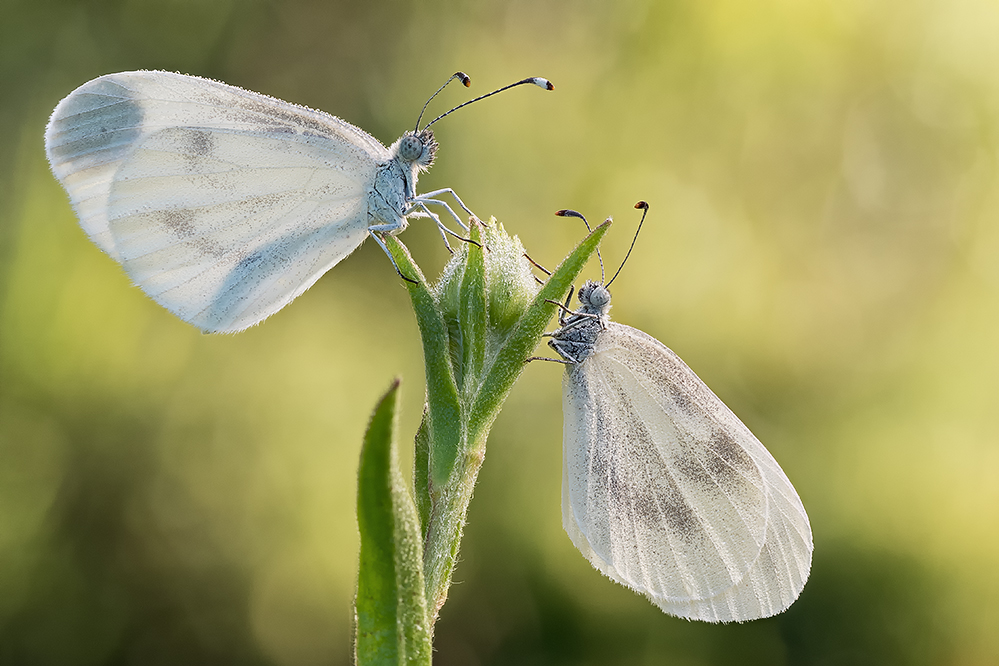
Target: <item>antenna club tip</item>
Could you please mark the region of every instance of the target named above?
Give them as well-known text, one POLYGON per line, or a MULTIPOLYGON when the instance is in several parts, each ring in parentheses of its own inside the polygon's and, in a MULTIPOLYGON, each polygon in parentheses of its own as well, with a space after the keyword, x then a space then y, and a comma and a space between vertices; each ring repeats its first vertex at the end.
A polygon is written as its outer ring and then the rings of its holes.
POLYGON ((471 83, 470 77, 464 72, 459 71, 454 74, 454 78, 458 78, 465 87, 470 87, 471 83))
POLYGON ((554 85, 548 80, 544 78, 539 77, 535 77, 531 79, 531 83, 550 91, 555 89, 554 85))
POLYGON ((649 204, 644 201, 640 201, 635 204, 634 208, 644 210, 648 210, 649 208, 649 204))
POLYGON ((584 220, 585 223, 585 217, 579 212, 575 210, 571 209, 561 209, 555 213, 556 216, 565 217, 572 217, 584 220))

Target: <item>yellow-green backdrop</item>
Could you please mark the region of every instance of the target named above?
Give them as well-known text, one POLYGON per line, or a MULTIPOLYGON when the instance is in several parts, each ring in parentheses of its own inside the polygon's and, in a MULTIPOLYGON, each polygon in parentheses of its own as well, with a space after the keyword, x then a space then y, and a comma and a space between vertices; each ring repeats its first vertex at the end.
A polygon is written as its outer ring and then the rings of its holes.
MULTIPOLYGON (((358 447, 371 407, 395 375, 404 377, 403 443, 410 442, 422 407, 422 351, 406 291, 377 246, 368 243, 272 320, 236 336, 204 336, 154 304, 85 238, 43 156, 43 128, 57 101, 86 80, 111 71, 159 68, 206 76, 328 111, 390 142, 413 124, 425 97, 458 68, 472 75, 473 89, 447 89, 435 110, 525 76, 548 76, 557 90, 520 89, 461 111, 437 126, 441 150, 421 189, 452 186, 479 216, 496 215, 541 263, 555 264, 583 234, 579 223, 551 215, 564 206, 618 220, 603 246, 609 264, 619 261, 630 243, 639 198, 652 204, 644 234, 614 290, 614 318, 647 331, 677 351, 768 446, 799 491, 812 523, 816 551, 811 578, 799 601, 782 617, 741 625, 713 626, 674 619, 593 571, 560 529, 561 370, 552 364, 530 365, 496 424, 469 517, 454 587, 437 629, 437 664, 993 664, 999 662, 999 285, 999 5, 987 0, 758 0, 430 2, 1 0, 0 25, 0 664, 347 664, 358 539, 353 515, 358 447)), ((429 275, 437 275, 447 256, 432 224, 418 222, 402 236, 429 275)))

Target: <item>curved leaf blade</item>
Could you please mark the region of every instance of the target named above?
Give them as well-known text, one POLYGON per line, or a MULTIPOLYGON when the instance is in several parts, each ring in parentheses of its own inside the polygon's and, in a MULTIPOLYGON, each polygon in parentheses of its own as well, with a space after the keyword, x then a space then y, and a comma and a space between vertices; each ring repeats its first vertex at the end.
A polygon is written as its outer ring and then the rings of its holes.
POLYGON ((431 629, 428 619, 424 587, 422 538, 417 510, 403 481, 398 465, 395 437, 399 383, 397 379, 376 407, 364 439, 359 468, 357 517, 361 541, 356 612, 355 662, 360 666, 388 666, 392 665, 429 666, 431 662, 431 629))

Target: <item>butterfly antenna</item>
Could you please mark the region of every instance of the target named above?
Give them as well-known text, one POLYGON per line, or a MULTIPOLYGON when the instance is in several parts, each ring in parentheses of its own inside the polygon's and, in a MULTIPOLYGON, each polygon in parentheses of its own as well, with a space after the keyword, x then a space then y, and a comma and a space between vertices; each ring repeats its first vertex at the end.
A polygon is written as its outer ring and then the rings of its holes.
POLYGON ((634 207, 643 211, 642 217, 639 224, 629 250, 617 271, 611 279, 604 287, 608 287, 617 277, 630 255, 634 246, 643 223, 649 209, 649 204, 644 201, 639 201, 634 207))
MULTIPOLYGON (((593 231, 583 215, 577 211, 569 209, 564 209, 556 211, 555 215, 562 217, 574 217, 582 219, 589 233, 593 231)), ((600 252, 599 246, 596 251, 601 270, 601 284, 603 284, 604 276, 604 266, 600 252)))
POLYGON ((415 133, 419 133, 419 125, 426 110, 430 102, 452 81, 459 78, 465 87, 470 87, 470 77, 466 74, 464 72, 458 71, 449 78, 426 102, 418 118, 414 132, 415 133))
POLYGON ((532 84, 548 90, 554 90, 554 85, 546 79, 539 77, 531 77, 508 85, 463 103, 442 114, 427 124, 424 129, 428 128, 435 123, 448 115, 461 108, 514 87, 526 84, 532 84))

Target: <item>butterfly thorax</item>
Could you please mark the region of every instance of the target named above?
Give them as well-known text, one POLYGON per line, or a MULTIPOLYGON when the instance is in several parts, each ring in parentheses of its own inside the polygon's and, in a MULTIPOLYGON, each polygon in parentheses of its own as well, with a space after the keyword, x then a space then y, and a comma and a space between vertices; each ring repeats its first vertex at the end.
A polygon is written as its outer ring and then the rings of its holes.
POLYGON ((602 284, 588 280, 579 290, 578 297, 581 307, 577 310, 560 320, 561 327, 553 333, 549 344, 563 359, 571 364, 579 364, 591 354, 598 337, 606 328, 609 320, 610 294, 602 284))
POLYGON ((372 196, 368 196, 369 206, 369 227, 387 225, 383 230, 396 235, 407 227, 406 215, 411 212, 412 202, 416 197, 416 187, 419 173, 427 169, 432 165, 438 146, 431 130, 423 130, 417 133, 407 132, 390 147, 392 157, 386 163, 379 165, 374 179, 372 196))

